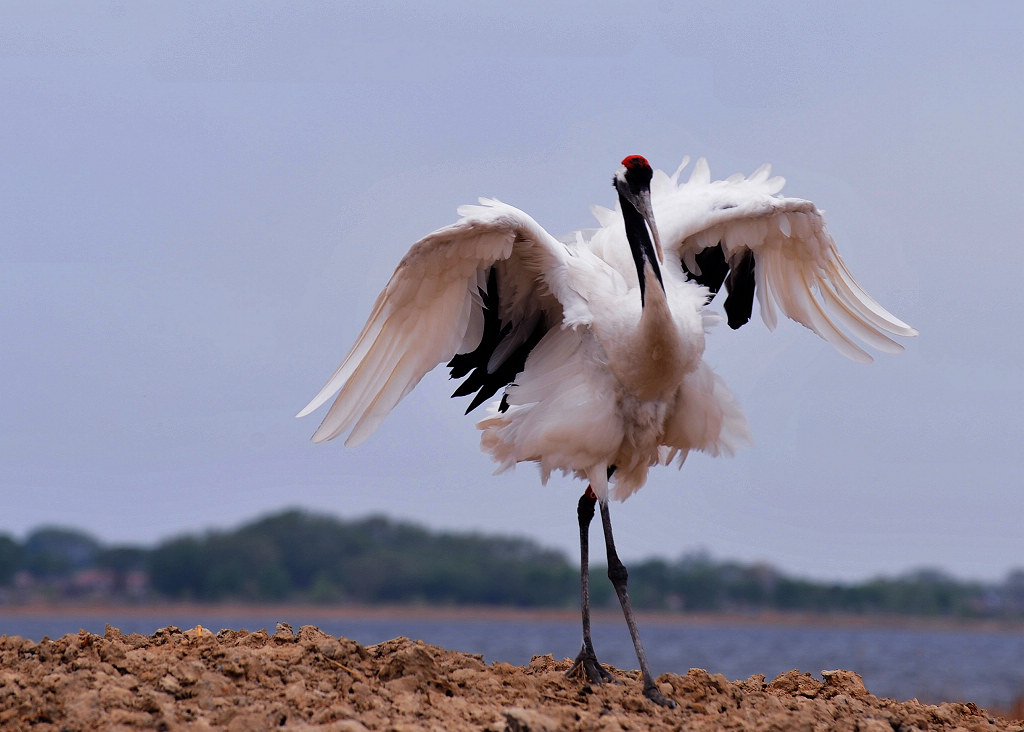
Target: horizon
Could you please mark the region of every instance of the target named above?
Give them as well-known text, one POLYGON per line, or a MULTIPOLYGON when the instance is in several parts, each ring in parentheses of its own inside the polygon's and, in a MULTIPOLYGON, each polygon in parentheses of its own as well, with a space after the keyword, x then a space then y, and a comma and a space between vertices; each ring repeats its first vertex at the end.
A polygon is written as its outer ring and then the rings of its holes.
MULTIPOLYGON (((548 546, 541 541, 527 535, 494 533, 476 530, 434 529, 424 524, 379 513, 356 516, 344 516, 323 511, 312 511, 293 506, 286 507, 226 526, 210 526, 200 530, 187 531, 155 539, 148 543, 123 543, 106 541, 80 526, 45 524, 30 528, 15 540, 22 544, 35 534, 46 530, 70 531, 96 541, 101 549, 131 549, 152 550, 168 542, 187 537, 202 538, 207 535, 232 533, 257 523, 297 511, 309 516, 325 518, 346 524, 353 524, 380 519, 426 531, 433 537, 445 534, 457 536, 473 536, 488 540, 503 540, 524 541, 544 551, 556 551, 571 565, 578 563, 579 557, 554 546, 548 546)), ((976 583, 986 585, 1005 583, 1013 574, 1024 573, 1024 565, 1012 568, 1001 578, 983 580, 979 578, 959 576, 938 566, 920 566, 893 573, 884 573, 857 579, 821 578, 789 572, 767 560, 743 560, 717 555, 703 547, 695 547, 673 557, 652 555, 631 560, 630 565, 656 561, 675 563, 694 561, 704 561, 714 565, 732 564, 747 568, 764 567, 784 577, 821 584, 855 585, 880 580, 896 580, 907 579, 923 573, 938 572, 940 576, 965 584, 976 583)), ((605 566, 602 557, 591 557, 591 566, 605 566)), ((9 535, 0 529, 0 536, 9 535)))

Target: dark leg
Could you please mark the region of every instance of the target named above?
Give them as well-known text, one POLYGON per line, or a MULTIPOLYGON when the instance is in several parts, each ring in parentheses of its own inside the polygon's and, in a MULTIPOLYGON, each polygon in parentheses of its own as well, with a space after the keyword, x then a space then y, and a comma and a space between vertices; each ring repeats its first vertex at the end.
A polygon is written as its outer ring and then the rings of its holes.
POLYGON ((583 642, 581 650, 566 675, 571 676, 584 673, 591 683, 597 684, 613 680, 611 674, 601 666, 597 659, 592 645, 589 600, 589 526, 594 514, 597 498, 589 485, 585 492, 580 498, 577 509, 580 533, 581 559, 581 599, 583 642))
POLYGON ((600 506, 608 558, 608 575, 618 596, 637 655, 644 684, 644 696, 659 705, 674 708, 675 703, 664 696, 657 687, 651 675, 643 646, 640 638, 627 591, 628 572, 618 557, 615 548, 607 502, 602 501, 600 506))

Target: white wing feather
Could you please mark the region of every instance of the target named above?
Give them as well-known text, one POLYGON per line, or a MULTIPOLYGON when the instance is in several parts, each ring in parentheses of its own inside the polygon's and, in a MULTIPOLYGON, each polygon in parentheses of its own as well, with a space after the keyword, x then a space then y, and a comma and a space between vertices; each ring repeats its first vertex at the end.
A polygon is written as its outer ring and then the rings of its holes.
POLYGON ((297 416, 305 416, 339 394, 313 437, 314 443, 329 440, 351 429, 345 445, 358 445, 374 431, 397 403, 437 364, 446 362, 458 353, 472 350, 479 342, 482 326, 480 287, 488 267, 515 258, 515 274, 521 282, 513 287, 516 315, 527 320, 540 316, 530 311, 550 307, 552 297, 577 311, 586 306, 565 282, 567 250, 523 211, 491 199, 480 199, 480 205, 460 207, 461 220, 418 241, 403 258, 375 304, 367 322, 348 355, 322 389, 297 416))
POLYGON ((652 204, 666 258, 671 254, 682 260, 690 271, 699 271, 695 257, 703 249, 721 243, 727 261, 735 261, 744 249, 754 253, 757 297, 764 322, 772 330, 777 324, 777 310, 809 328, 851 359, 864 362, 873 360, 850 335, 879 350, 895 354, 904 348, 886 335, 913 336, 918 332, 883 308, 857 283, 842 260, 820 212, 811 201, 778 196, 785 179, 770 176, 770 166, 764 165, 748 177, 737 174, 723 181, 712 182, 706 160, 698 160, 687 183, 678 184, 683 165, 671 177, 657 170, 652 184, 652 204))
MULTIPOLYGON (((298 416, 305 416, 338 395, 312 439, 318 443, 348 432, 347 446, 364 441, 428 370, 478 346, 484 329, 482 290, 488 286, 488 270, 495 269, 499 281, 499 322, 510 329, 490 355, 489 369, 494 370, 532 335, 541 319, 553 327, 527 360, 528 372, 506 396, 509 410, 481 421, 484 448, 504 466, 525 460, 538 460, 545 475, 555 468, 579 473, 596 484, 604 496, 607 465, 622 426, 613 413, 614 398, 598 397, 610 388, 602 354, 590 350, 591 303, 626 294, 635 284, 635 267, 626 246, 621 213, 594 206, 601 229, 577 232, 561 244, 524 212, 495 200, 481 198, 480 205, 459 208, 460 220, 425 237, 411 248, 376 301, 366 325, 334 375, 298 416), (567 440, 582 413, 590 425, 602 424, 607 439, 596 439, 592 429, 584 443, 567 440)), ((696 257, 702 249, 720 245, 730 266, 750 251, 754 257, 755 288, 763 320, 770 329, 776 327, 779 311, 810 329, 857 362, 872 360, 857 341, 889 353, 903 350, 889 335, 914 336, 917 332, 869 297, 846 268, 826 228, 821 212, 809 201, 778 196, 785 182, 764 165, 748 177, 737 175, 712 183, 706 160, 699 159, 686 183, 678 183, 685 163, 671 176, 656 170, 652 184, 652 204, 666 258, 699 273, 696 257)), ((718 378, 702 365, 680 392, 657 454, 639 461, 638 481, 650 462, 665 462, 692 449, 728 454, 748 438, 743 415, 718 378)))

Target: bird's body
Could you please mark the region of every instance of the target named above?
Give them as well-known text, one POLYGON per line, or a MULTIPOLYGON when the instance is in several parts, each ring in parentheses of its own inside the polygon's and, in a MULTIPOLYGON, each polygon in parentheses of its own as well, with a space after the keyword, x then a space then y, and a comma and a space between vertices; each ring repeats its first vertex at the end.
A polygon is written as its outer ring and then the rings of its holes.
MULTIPOLYGON (((622 499, 642 486, 649 466, 666 460, 672 451, 715 446, 721 442, 721 420, 704 420, 708 429, 693 435, 671 427, 687 411, 681 398, 685 383, 698 378, 704 346, 706 291, 674 276, 665 276, 665 289, 649 286, 645 306, 641 307, 637 284, 627 282, 616 268, 592 254, 569 264, 569 281, 586 305, 587 319, 572 326, 551 328, 531 353, 524 368, 506 392, 504 412, 493 404, 489 415, 477 425, 483 430, 482 447, 504 468, 523 461, 539 462, 545 481, 552 470, 570 471, 589 481, 599 498, 608 498, 607 469, 616 465, 614 496, 622 499)), ((727 410, 732 403, 720 389, 715 399, 692 405, 689 409, 727 410)), ((733 424, 743 430, 739 413, 733 424)))
MULTIPOLYGON (((579 660, 593 682, 603 675, 589 645, 584 501, 600 501, 611 565, 617 565, 607 511, 608 498, 624 499, 644 485, 650 466, 683 460, 691 450, 728 455, 749 438, 746 423, 734 397, 703 360, 706 332, 721 318, 706 307, 724 285, 729 326, 737 328, 749 320, 755 293, 766 325, 774 328, 778 311, 802 323, 856 361, 872 360, 836 322, 862 341, 889 353, 903 349, 886 334, 909 336, 917 333, 876 303, 848 273, 816 207, 808 201, 777 196, 783 179, 770 177, 767 165, 750 175, 712 182, 705 162, 699 160, 687 183, 654 170, 640 156, 629 156, 612 181, 620 194, 617 210, 594 208, 601 228, 557 240, 519 209, 488 198, 459 209, 461 219, 414 244, 377 300, 367 324, 339 369, 299 416, 307 414, 339 394, 313 438, 318 443, 349 431, 348 446, 364 441, 427 371, 444 362, 463 383, 454 395, 474 396, 470 409, 494 397, 479 425, 482 446, 504 469, 520 462, 538 462, 544 481, 555 470, 575 475, 590 483, 579 509, 584 555, 584 649, 579 660)), ((620 597, 635 639, 649 697, 658 700, 628 608, 623 567, 620 597)))

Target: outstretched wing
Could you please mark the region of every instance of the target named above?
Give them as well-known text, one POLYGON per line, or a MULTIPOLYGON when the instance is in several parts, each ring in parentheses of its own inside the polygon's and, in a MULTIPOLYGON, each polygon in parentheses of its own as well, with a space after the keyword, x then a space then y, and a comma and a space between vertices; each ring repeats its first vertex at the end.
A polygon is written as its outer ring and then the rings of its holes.
POLYGON ((725 308, 730 326, 737 329, 749 320, 756 293, 763 321, 772 329, 777 325, 777 310, 809 328, 854 361, 868 362, 873 359, 853 338, 884 352, 900 352, 904 348, 888 336, 914 336, 918 332, 883 308, 856 281, 841 259, 821 213, 811 201, 778 196, 785 179, 771 176, 770 166, 764 165, 748 177, 737 174, 725 180, 712 182, 706 160, 698 160, 687 183, 677 182, 686 160, 672 177, 656 170, 652 186, 652 203, 666 259, 675 258, 690 278, 707 287, 714 296, 724 284, 727 294, 725 308))
POLYGON ((362 442, 376 429, 393 407, 437 364, 450 361, 453 377, 470 376, 455 395, 480 392, 471 409, 514 378, 539 332, 562 319, 564 310, 577 311, 585 305, 566 283, 565 271, 570 252, 524 212, 495 200, 481 198, 480 205, 460 207, 460 221, 431 233, 411 247, 376 301, 368 321, 347 356, 316 397, 297 416, 305 416, 339 394, 312 439, 318 443, 352 430, 345 443, 351 446, 362 442))

